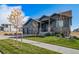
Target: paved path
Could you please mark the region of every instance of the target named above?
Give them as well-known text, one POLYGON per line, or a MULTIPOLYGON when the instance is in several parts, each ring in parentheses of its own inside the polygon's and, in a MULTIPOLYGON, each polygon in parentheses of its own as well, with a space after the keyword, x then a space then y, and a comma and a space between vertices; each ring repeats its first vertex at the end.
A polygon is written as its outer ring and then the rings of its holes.
POLYGON ((0 40, 4 39, 8 39, 10 37, 8 36, 0 35, 0 40))
MULTIPOLYGON (((50 50, 58 52, 65 54, 79 54, 79 50, 68 48, 60 46, 49 44, 40 42, 29 40, 23 39, 23 41, 22 42, 34 45, 40 47, 50 50)), ((21 41, 21 39, 18 39, 18 41, 21 41)))

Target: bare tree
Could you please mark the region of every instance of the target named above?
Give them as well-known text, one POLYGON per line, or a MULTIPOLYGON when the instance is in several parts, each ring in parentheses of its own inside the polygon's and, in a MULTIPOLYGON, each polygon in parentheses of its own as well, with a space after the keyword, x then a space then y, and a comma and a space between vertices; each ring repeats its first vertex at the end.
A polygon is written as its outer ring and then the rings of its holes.
POLYGON ((33 30, 35 38, 37 36, 38 26, 37 21, 33 22, 32 21, 33 30))
MULTIPOLYGON (((20 28, 22 31, 23 21, 24 16, 22 15, 22 11, 19 9, 13 9, 11 13, 8 18, 10 23, 14 24, 13 25, 16 29, 16 42, 15 42, 17 45, 17 41, 18 37, 17 38, 18 34, 20 28)), ((23 33, 21 31, 22 35, 23 37, 23 33)), ((21 41, 22 43, 22 39, 21 37, 21 41)))

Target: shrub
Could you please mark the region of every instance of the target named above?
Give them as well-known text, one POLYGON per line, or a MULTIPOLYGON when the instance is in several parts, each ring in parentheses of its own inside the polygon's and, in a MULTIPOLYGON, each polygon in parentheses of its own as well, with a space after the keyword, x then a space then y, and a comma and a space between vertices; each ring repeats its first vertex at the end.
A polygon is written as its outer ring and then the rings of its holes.
POLYGON ((62 37, 64 38, 65 37, 63 33, 55 33, 55 36, 63 38, 62 37))
POLYGON ((60 34, 62 35, 60 36, 65 37, 63 33, 60 34))
POLYGON ((6 32, 4 35, 8 35, 6 32))
POLYGON ((50 33, 46 33, 45 36, 50 36, 51 34, 50 33))
POLYGON ((57 37, 62 37, 62 35, 60 34, 56 34, 57 37))

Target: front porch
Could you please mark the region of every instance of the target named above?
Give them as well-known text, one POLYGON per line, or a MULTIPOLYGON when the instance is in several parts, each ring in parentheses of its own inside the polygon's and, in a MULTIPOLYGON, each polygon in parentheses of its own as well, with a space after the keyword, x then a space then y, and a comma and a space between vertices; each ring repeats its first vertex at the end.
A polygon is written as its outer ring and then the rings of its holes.
POLYGON ((49 33, 52 34, 50 33, 55 33, 56 27, 55 28, 56 23, 55 25, 56 21, 53 19, 50 18, 46 20, 40 21, 39 32, 40 35, 44 35, 44 34, 49 33))

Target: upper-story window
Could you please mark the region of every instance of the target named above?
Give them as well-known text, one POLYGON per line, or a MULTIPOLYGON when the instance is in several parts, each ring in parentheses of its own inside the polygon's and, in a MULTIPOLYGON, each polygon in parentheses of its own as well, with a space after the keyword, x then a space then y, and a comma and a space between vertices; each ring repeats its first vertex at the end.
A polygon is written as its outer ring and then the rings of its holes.
POLYGON ((2 24, 2 26, 8 28, 8 24, 2 24))
POLYGON ((57 29, 59 27, 63 27, 63 20, 58 20, 57 19, 56 24, 57 29))

